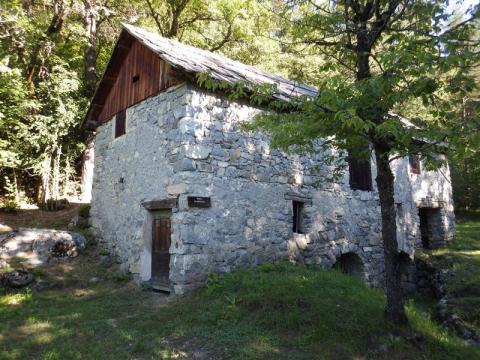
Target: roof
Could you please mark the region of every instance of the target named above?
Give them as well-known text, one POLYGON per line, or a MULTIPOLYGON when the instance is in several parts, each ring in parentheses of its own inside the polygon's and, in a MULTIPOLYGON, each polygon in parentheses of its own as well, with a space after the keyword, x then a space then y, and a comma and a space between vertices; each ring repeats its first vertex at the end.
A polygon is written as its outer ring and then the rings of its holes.
MULTIPOLYGON (((300 96, 317 97, 318 91, 315 87, 292 81, 278 75, 261 70, 257 68, 228 58, 219 54, 184 44, 175 40, 165 38, 157 34, 129 24, 122 24, 123 29, 118 40, 106 70, 91 102, 86 118, 87 121, 103 104, 100 98, 108 92, 113 84, 115 76, 125 57, 132 39, 137 40, 173 67, 181 71, 193 74, 202 73, 209 73, 212 78, 228 82, 232 84, 242 81, 254 85, 276 84, 276 91, 271 94, 273 98, 288 101, 300 96)), ((406 127, 416 127, 410 121, 394 113, 389 114, 397 119, 406 127)))
POLYGON ((102 97, 111 90, 119 67, 125 57, 132 38, 137 40, 174 68, 190 74, 207 73, 214 79, 224 81, 233 84, 241 81, 255 85, 276 85, 275 91, 271 94, 273 98, 287 101, 300 96, 317 97, 317 88, 289 80, 281 76, 261 70, 253 66, 247 65, 212 52, 184 44, 175 40, 165 38, 157 34, 129 24, 122 24, 123 28, 106 69, 90 104, 85 120, 89 120, 95 117, 103 105, 102 97))
POLYGON ((302 96, 308 96, 315 97, 318 90, 314 87, 291 81, 285 78, 275 74, 266 72, 255 67, 230 59, 219 54, 184 44, 175 40, 165 38, 159 35, 128 24, 122 24, 123 28, 143 44, 172 66, 190 73, 209 73, 213 79, 226 81, 233 84, 242 81, 256 85, 277 84, 277 91, 271 96, 283 100, 289 100, 295 97, 302 96))

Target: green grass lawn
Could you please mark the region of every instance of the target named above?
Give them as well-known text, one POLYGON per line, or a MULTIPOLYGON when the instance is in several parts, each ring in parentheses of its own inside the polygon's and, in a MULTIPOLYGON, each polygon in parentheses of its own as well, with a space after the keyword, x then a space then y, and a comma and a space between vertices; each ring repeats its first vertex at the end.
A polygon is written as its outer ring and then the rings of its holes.
POLYGON ((332 270, 322 270, 285 264, 269 265, 253 270, 210 279, 208 286, 188 297, 172 301, 158 294, 142 290, 112 274, 115 270, 78 259, 78 263, 51 274, 45 272, 46 277, 55 276, 56 285, 52 289, 36 293, 28 291, 15 294, 4 294, 0 299, 0 353, 2 359, 156 359, 160 358, 251 359, 467 359, 480 358, 480 352, 444 331, 430 319, 428 313, 411 303, 408 307, 410 325, 406 327, 395 327, 386 323, 382 317, 384 298, 380 291, 369 289, 356 279, 332 270), (101 279, 94 283, 88 279, 95 274, 101 279))
MULTIPOLYGON (((381 291, 368 288, 356 279, 333 270, 325 270, 282 263, 219 277, 211 277, 206 287, 187 297, 174 299, 148 291, 143 291, 131 282, 113 265, 103 265, 98 260, 99 251, 91 245, 86 253, 66 263, 57 263, 36 271, 37 277, 49 284, 48 289, 36 292, 0 293, 0 359, 261 359, 480 359, 480 349, 465 345, 463 341, 443 329, 431 319, 431 306, 412 299, 408 303, 409 326, 397 327, 385 322, 383 318, 384 297, 381 291)), ((457 240, 445 249, 434 251, 433 256, 455 271, 447 286, 453 310, 474 327, 479 325, 480 235, 480 221, 473 219, 459 223, 457 240)))

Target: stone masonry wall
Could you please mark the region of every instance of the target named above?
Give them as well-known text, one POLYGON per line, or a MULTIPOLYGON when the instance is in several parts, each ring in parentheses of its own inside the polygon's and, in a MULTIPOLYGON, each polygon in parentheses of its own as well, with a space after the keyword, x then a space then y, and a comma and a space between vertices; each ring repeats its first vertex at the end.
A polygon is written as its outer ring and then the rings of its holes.
MULTIPOLYGON (((182 293, 201 284, 210 272, 227 272, 244 267, 287 258, 295 262, 332 266, 343 253, 354 252, 362 260, 365 280, 374 286, 382 285, 384 268, 378 196, 375 184, 372 192, 351 190, 348 183, 348 170, 339 183, 324 182, 321 176, 333 170, 322 163, 322 153, 309 156, 287 155, 270 147, 268 137, 262 134, 246 134, 239 130, 239 124, 250 119, 261 110, 200 91, 190 86, 183 85, 160 94, 132 107, 127 110, 127 130, 125 135, 113 141, 111 121, 98 128, 95 150, 95 173, 92 208, 92 224, 98 235, 131 271, 147 281, 150 276, 150 248, 148 228, 149 214, 140 203, 147 201, 178 197, 178 207, 172 211, 172 236, 170 278, 174 292, 182 293), (293 234, 292 200, 303 201, 302 225, 305 234, 293 234), (187 196, 207 196, 211 198, 212 208, 188 208, 187 196), (315 174, 310 170, 317 165, 321 165, 321 174, 315 174)), ((396 178, 396 197, 398 216, 399 249, 413 257, 415 244, 420 242, 417 212, 419 184, 411 179, 406 158, 392 162, 396 178)), ((451 219, 451 188, 437 175, 434 181, 443 182, 441 187, 429 189, 429 199, 446 203, 445 219, 451 219)), ((425 183, 436 176, 425 174, 421 177, 425 183)))

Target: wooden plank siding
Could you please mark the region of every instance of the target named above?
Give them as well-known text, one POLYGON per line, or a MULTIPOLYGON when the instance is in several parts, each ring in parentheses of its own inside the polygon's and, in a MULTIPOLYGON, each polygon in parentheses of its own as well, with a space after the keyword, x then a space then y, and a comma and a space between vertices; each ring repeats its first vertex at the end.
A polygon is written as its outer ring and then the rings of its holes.
POLYGON ((170 66, 149 49, 136 40, 134 40, 125 59, 121 65, 117 76, 115 82, 107 95, 101 111, 98 117, 98 122, 105 122, 121 111, 173 85, 178 82, 171 75, 170 66))

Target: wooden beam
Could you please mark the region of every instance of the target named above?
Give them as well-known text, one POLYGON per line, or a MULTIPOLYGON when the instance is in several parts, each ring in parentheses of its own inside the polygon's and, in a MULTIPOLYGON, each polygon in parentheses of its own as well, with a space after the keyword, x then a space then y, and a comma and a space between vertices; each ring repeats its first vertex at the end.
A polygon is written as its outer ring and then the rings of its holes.
POLYGON ((143 202, 142 205, 144 208, 151 211, 152 210, 169 209, 176 208, 177 206, 177 198, 167 198, 169 199, 156 200, 143 202))

